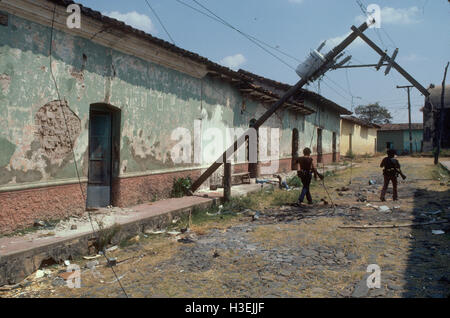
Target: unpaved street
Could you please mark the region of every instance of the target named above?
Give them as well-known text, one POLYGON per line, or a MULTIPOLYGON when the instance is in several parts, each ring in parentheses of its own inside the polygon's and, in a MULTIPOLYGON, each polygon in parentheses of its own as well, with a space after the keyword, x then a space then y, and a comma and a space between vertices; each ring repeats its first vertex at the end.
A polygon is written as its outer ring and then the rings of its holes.
MULTIPOLYGON (((350 229, 339 226, 404 224, 445 221, 450 219, 450 193, 447 175, 440 169, 434 166, 430 158, 400 158, 400 162, 408 179, 399 184, 399 202, 392 202, 392 192, 388 192, 387 202, 383 203, 378 199, 383 177, 379 165, 381 158, 362 159, 355 169, 337 173, 326 178, 326 185, 333 201, 338 206, 334 209, 319 199, 331 202, 320 183, 314 183, 312 193, 316 203, 313 207, 300 208, 289 205, 298 197, 298 191, 262 191, 225 207, 220 215, 212 215, 215 211, 194 213, 189 233, 176 236, 164 234, 147 234, 122 243, 120 248, 110 253, 120 262, 115 269, 129 297, 440 297, 448 297, 450 293, 450 231, 448 223, 394 228, 350 229), (381 288, 369 290, 366 283, 366 270, 369 264, 377 264, 381 270, 381 288), (432 230, 445 230, 445 235, 432 234, 432 230), (386 212, 376 208, 384 205, 391 209, 386 212), (369 180, 375 181, 375 185, 369 185, 369 180)), ((58 271, 65 271, 63 264, 51 267, 51 274, 39 279, 33 279, 28 286, 0 293, 0 296, 21 297, 120 297, 124 296, 110 269, 104 266, 104 258, 97 258, 98 263, 82 259, 71 262, 82 266, 81 289, 68 289, 58 275, 58 271)), ((182 229, 187 221, 181 219, 177 226, 182 229)))

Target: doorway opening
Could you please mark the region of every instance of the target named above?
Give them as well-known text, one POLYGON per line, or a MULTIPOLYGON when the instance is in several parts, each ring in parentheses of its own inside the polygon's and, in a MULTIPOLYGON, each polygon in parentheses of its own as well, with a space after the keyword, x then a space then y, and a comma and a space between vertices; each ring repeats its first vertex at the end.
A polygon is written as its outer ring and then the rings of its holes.
POLYGON ((299 132, 297 128, 293 129, 292 138, 292 153, 291 166, 291 170, 297 170, 297 160, 299 156, 299 132))
POLYGON ((319 128, 317 130, 317 161, 318 163, 322 163, 323 159, 322 146, 322 130, 323 129, 319 128))
POLYGON ((335 132, 333 132, 332 139, 332 161, 334 164, 337 160, 337 136, 335 132))
POLYGON ((119 174, 120 150, 120 109, 110 105, 98 103, 90 105, 89 122, 89 157, 88 176, 87 197, 86 208, 93 208, 106 207, 113 204, 113 185, 115 180, 119 174))

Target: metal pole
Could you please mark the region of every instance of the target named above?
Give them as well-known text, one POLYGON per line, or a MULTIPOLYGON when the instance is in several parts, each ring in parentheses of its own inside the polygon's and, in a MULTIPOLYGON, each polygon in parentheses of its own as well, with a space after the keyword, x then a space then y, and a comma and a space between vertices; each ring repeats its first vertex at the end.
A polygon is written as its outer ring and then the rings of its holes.
MULTIPOLYGON (((326 61, 323 66, 308 78, 303 78, 295 85, 288 90, 285 95, 281 97, 281 99, 271 106, 271 108, 264 113, 256 122, 252 128, 258 130, 261 125, 276 111, 286 102, 297 93, 298 93, 303 86, 312 78, 325 72, 330 65, 328 63, 332 62, 335 58, 357 38, 359 33, 362 33, 368 29, 368 23, 364 23, 358 28, 352 25, 352 29, 356 29, 358 32, 353 32, 337 46, 328 53, 325 57, 326 61)), ((195 192, 222 164, 223 162, 222 158, 228 159, 228 156, 230 156, 245 143, 245 136, 249 135, 247 130, 247 132, 236 140, 216 161, 195 181, 191 187, 191 192, 195 192)))

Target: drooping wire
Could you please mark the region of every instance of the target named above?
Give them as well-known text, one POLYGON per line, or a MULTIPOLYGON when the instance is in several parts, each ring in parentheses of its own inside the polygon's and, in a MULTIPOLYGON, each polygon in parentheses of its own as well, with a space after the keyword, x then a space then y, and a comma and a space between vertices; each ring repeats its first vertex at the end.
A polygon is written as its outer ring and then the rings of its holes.
MULTIPOLYGON (((196 4, 208 12, 213 16, 215 17, 215 21, 219 22, 232 29, 239 33, 270 55, 288 67, 293 70, 295 70, 295 68, 277 55, 272 52, 264 47, 261 40, 257 40, 256 38, 252 36, 247 34, 239 29, 235 27, 226 21, 209 9, 197 1, 193 0, 196 4)), ((189 7, 211 18, 212 18, 210 15, 206 14, 200 10, 197 9, 197 10, 182 1, 178 0, 175 1, 179 2, 179 3, 189 7)), ((293 58, 292 56, 289 57, 293 58)))
MULTIPOLYGON (((52 79, 54 83, 57 94, 60 107, 62 113, 66 128, 66 132, 69 140, 69 143, 73 157, 75 167, 78 181, 83 202, 86 202, 86 197, 83 188, 77 162, 74 148, 73 141, 67 121, 64 109, 61 102, 61 97, 58 85, 53 70, 52 62, 53 58, 53 41, 54 25, 57 5, 56 3, 53 12, 51 28, 50 36, 49 59, 50 64, 49 66, 52 79)), ((122 285, 115 271, 111 265, 110 267, 124 294, 128 299, 128 295, 122 285)), ((87 211, 89 219, 94 234, 98 239, 98 234, 93 224, 92 217, 90 211, 87 211)), ((106 251, 103 251, 103 256, 109 261, 106 255, 106 251)))
POLYGON ((149 0, 145 0, 145 1, 147 5, 153 13, 163 28, 165 32, 166 33, 173 44, 176 45, 175 42, 170 34, 166 28, 164 24, 157 13, 153 8, 148 1, 149 0))
MULTIPOLYGON (((271 49, 272 49, 289 58, 299 63, 303 62, 302 61, 296 57, 282 50, 281 50, 276 46, 274 46, 254 36, 240 30, 242 33, 256 41, 266 46, 271 49)), ((175 0, 179 3, 203 15, 211 19, 228 27, 230 26, 228 25, 221 20, 212 15, 209 14, 203 11, 180 0, 175 0)))

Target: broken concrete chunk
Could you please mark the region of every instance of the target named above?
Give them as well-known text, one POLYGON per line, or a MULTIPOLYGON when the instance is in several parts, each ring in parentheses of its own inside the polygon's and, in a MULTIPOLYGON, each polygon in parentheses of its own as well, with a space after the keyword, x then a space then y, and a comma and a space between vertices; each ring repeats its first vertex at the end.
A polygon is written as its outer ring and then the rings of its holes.
POLYGON ((118 249, 118 246, 116 245, 114 246, 113 246, 105 250, 107 252, 112 252, 118 249))
POLYGON ((42 270, 38 270, 37 272, 36 270, 35 277, 37 279, 41 278, 45 276, 45 272, 42 270))
POLYGON ((90 269, 94 269, 98 264, 99 266, 99 262, 96 260, 95 260, 88 262, 86 265, 87 268, 90 269))

